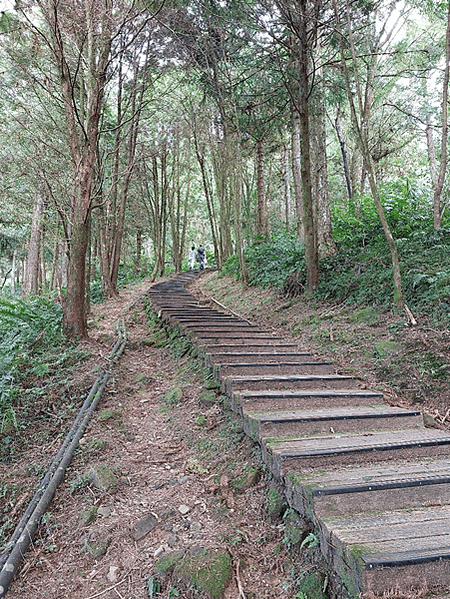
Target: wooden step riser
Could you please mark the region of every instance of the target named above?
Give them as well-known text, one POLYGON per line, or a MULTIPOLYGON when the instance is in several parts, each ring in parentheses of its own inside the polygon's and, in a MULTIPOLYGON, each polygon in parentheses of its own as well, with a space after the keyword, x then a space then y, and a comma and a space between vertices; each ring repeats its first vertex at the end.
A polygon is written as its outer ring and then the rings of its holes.
POLYGON ((335 433, 389 430, 405 428, 416 428, 422 426, 422 418, 418 416, 403 416, 393 415, 389 417, 354 418, 307 420, 280 422, 261 422, 250 415, 244 415, 243 425, 245 432, 255 440, 266 438, 272 438, 294 436, 330 434, 332 428, 335 433))
POLYGON ((261 332, 261 329, 255 326, 234 321, 229 321, 225 320, 220 322, 207 320, 197 322, 193 321, 177 321, 172 325, 180 328, 184 328, 190 331, 194 332, 196 331, 200 333, 206 332, 210 330, 214 332, 229 332, 238 334, 252 332, 261 332))
POLYGON ((266 364, 289 363, 324 363, 318 361, 316 357, 305 353, 297 353, 290 351, 281 352, 279 351, 267 352, 258 352, 240 353, 234 347, 234 353, 228 352, 224 352, 219 349, 215 352, 210 350, 205 354, 205 363, 212 368, 216 364, 220 365, 243 364, 257 364, 262 365, 266 364))
MULTIPOLYGON (((357 380, 350 377, 328 379, 311 379, 297 380, 294 378, 291 380, 282 380, 263 378, 261 380, 235 379, 228 378, 223 380, 222 386, 223 391, 231 395, 231 393, 244 390, 251 391, 284 390, 299 390, 328 389, 332 390, 343 389, 358 389, 362 387, 357 380)), ((280 406, 281 410, 284 407, 280 406)))
POLYGON ((198 343, 199 352, 207 357, 207 356, 231 357, 237 354, 244 353, 248 356, 254 355, 265 354, 273 355, 275 358, 287 354, 301 355, 303 359, 309 359, 314 360, 318 359, 307 353, 298 353, 297 346, 288 344, 283 344, 280 340, 276 341, 265 341, 262 343, 258 340, 251 344, 245 345, 241 343, 237 344, 231 344, 225 340, 225 342, 218 344, 212 344, 198 343))
POLYGON ((213 368, 214 377, 218 380, 232 376, 242 376, 258 374, 263 375, 318 374, 323 374, 328 375, 335 374, 335 369, 333 365, 329 364, 309 362, 310 363, 296 363, 290 364, 286 363, 274 364, 270 364, 266 363, 260 363, 240 365, 215 364, 213 368))
POLYGON ((277 409, 281 410, 296 409, 324 409, 335 406, 347 407, 356 406, 370 406, 379 404, 382 399, 381 396, 345 394, 333 397, 326 393, 322 396, 318 395, 292 396, 267 397, 249 396, 237 392, 230 395, 232 409, 237 413, 258 412, 277 409))
POLYGON ((236 334, 235 332, 221 331, 208 332, 198 332, 194 334, 194 332, 190 331, 191 338, 198 340, 198 343, 206 345, 231 344, 237 348, 241 348, 247 345, 258 344, 263 344, 267 343, 271 344, 283 340, 280 338, 272 337, 265 332, 258 332, 254 331, 250 335, 247 331, 245 334, 236 334))
POLYGON ((306 456, 290 457, 282 457, 270 452, 262 445, 264 457, 270 464, 271 471, 278 478, 293 472, 301 472, 303 468, 312 469, 324 469, 359 465, 369 463, 381 463, 390 460, 411 460, 429 458, 439 458, 450 455, 450 445, 420 445, 413 447, 398 447, 381 451, 368 448, 362 451, 352 452, 340 452, 306 456))

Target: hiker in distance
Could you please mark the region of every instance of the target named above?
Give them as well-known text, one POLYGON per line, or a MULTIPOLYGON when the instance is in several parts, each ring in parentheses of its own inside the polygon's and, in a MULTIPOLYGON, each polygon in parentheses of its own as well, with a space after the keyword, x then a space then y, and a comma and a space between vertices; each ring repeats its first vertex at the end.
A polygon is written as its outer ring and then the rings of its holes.
POLYGON ((205 249, 201 243, 196 253, 196 257, 199 267, 199 269, 202 270, 204 269, 204 266, 206 255, 205 249))
POLYGON ((195 260, 196 254, 195 247, 193 244, 189 253, 188 258, 188 262, 190 270, 194 269, 195 264, 195 260))

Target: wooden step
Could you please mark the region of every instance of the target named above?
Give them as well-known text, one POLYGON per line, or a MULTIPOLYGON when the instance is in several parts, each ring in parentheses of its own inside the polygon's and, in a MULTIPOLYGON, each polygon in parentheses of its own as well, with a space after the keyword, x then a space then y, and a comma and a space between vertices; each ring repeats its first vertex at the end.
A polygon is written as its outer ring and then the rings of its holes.
POLYGON ((302 513, 306 513, 318 524, 320 520, 364 513, 374 513, 385 510, 388 505, 390 509, 405 509, 450 504, 450 460, 437 460, 430 459, 411 462, 402 460, 373 465, 349 467, 341 469, 332 469, 328 472, 306 469, 299 473, 293 472, 283 478, 289 503, 295 509, 302 513))
POLYGON ((332 406, 358 406, 379 405, 383 400, 383 393, 364 390, 352 389, 316 389, 304 390, 298 389, 296 390, 280 390, 252 391, 246 390, 233 392, 230 398, 232 409, 239 413, 252 411, 273 410, 286 410, 295 408, 306 409, 323 409, 332 406))
POLYGON ((245 432, 256 440, 271 437, 284 437, 298 435, 314 435, 347 432, 358 432, 421 427, 423 424, 421 412, 383 405, 382 406, 338 407, 334 408, 310 410, 298 409, 267 411, 260 412, 248 411, 243 412, 244 419, 243 423, 245 432))
POLYGON ((335 519, 321 522, 320 531, 321 546, 324 554, 333 568, 347 583, 347 587, 356 597, 358 593, 372 591, 380 595, 396 588, 405 592, 411 588, 421 588, 426 580, 430 590, 450 587, 450 505, 423 508, 382 512, 377 514, 335 519))
POLYGON ((212 348, 208 345, 208 350, 204 352, 207 364, 211 366, 218 364, 228 365, 233 364, 253 364, 276 363, 284 361, 292 362, 296 361, 305 362, 315 362, 317 359, 309 353, 304 352, 292 351, 292 346, 287 346, 287 350, 283 351, 283 345, 273 346, 273 351, 257 351, 251 352, 245 351, 236 351, 235 347, 233 351, 223 351, 222 347, 216 348, 212 348))
POLYGON ((428 457, 436 458, 450 455, 450 434, 445 431, 431 429, 413 430, 408 429, 384 432, 375 432, 358 435, 346 434, 283 440, 275 440, 268 442, 263 442, 262 449, 265 460, 269 463, 271 471, 278 478, 290 472, 300 472, 305 468, 314 468, 327 469, 333 467, 344 467, 359 464, 381 462, 391 460, 422 459, 428 457))
POLYGON ((229 344, 236 344, 236 347, 245 347, 252 344, 271 343, 278 341, 282 341, 283 338, 270 335, 267 331, 246 331, 239 334, 235 332, 221 331, 215 330, 213 331, 203 331, 191 332, 191 337, 197 340, 201 343, 209 345, 222 343, 229 344))
POLYGON ((271 362, 266 360, 250 363, 214 364, 213 373, 217 380, 221 380, 225 378, 239 376, 252 376, 256 373, 259 375, 281 375, 312 374, 329 375, 335 373, 335 368, 330 362, 316 362, 312 361, 306 362, 302 360, 288 361, 285 359, 271 362))
POLYGON ((350 376, 342 375, 306 375, 265 375, 225 377, 222 383, 223 390, 231 395, 234 391, 251 390, 294 390, 299 389, 303 390, 316 389, 334 389, 357 388, 362 385, 358 380, 350 376))
MULTIPOLYGON (((270 337, 269 341, 262 341, 255 339, 253 343, 245 345, 236 343, 230 344, 225 339, 223 343, 217 343, 209 344, 202 342, 198 343, 199 352, 204 354, 213 356, 218 355, 234 354, 238 355, 242 354, 247 355, 260 354, 277 355, 283 353, 296 353, 299 347, 295 344, 284 343, 281 337, 276 338, 270 337)), ((300 352, 302 357, 311 356, 313 354, 300 352)))

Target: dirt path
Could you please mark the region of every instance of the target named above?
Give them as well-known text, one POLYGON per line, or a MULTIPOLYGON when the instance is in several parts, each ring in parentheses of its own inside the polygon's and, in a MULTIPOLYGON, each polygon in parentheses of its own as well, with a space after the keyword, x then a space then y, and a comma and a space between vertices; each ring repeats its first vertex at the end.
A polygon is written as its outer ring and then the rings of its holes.
MULTIPOLYGON (((155 341, 148 326, 143 296, 150 284, 145 281, 120 293, 120 297, 95 307, 90 327, 90 339, 85 347, 93 354, 77 376, 94 379, 114 341, 114 324, 119 316, 124 315, 128 336, 127 348, 108 385, 106 392, 34 542, 8 594, 9 599, 37 597, 81 599, 107 598, 138 599, 149 598, 149 585, 157 559, 176 550, 225 547, 233 559, 233 573, 225 595, 226 599, 295 597, 298 590, 297 582, 316 570, 309 562, 306 549, 293 561, 287 551, 293 540, 286 533, 286 522, 279 519, 271 522, 267 516, 268 498, 276 496, 260 462, 258 449, 243 435, 240 424, 219 401, 208 407, 198 401, 205 390, 200 367, 192 358, 155 341), (90 469, 108 468, 111 486, 99 491, 88 476, 90 469), (182 390, 182 396, 168 393, 174 388, 182 390), (145 533, 145 525, 155 526, 145 533)), ((166 580, 158 597, 194 597, 193 591, 181 590, 166 580)))

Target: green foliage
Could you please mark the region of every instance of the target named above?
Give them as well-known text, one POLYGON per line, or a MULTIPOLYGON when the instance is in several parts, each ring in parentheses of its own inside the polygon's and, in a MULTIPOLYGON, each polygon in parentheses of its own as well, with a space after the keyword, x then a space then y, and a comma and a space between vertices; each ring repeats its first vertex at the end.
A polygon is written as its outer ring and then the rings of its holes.
MULTIPOLYGON (((282 287, 287 276, 293 272, 305 269, 303 244, 292 233, 283 233, 274 237, 267 243, 257 243, 247 248, 245 252, 245 260, 249 273, 249 284, 265 287, 282 287)), ((229 275, 239 278, 240 273, 238 259, 235 255, 228 259, 223 268, 223 274, 229 275)))
MULTIPOLYGON (((63 339, 61 324, 62 320, 62 310, 59 304, 42 297, 35 297, 27 301, 0 297, 0 412, 2 416, 0 423, 0 431, 10 424, 17 426, 13 406, 14 401, 18 393, 16 383, 30 375, 39 376, 48 373, 48 365, 44 356, 47 351, 62 343, 63 339)), ((54 355, 54 359, 58 360, 62 357, 54 355)))

